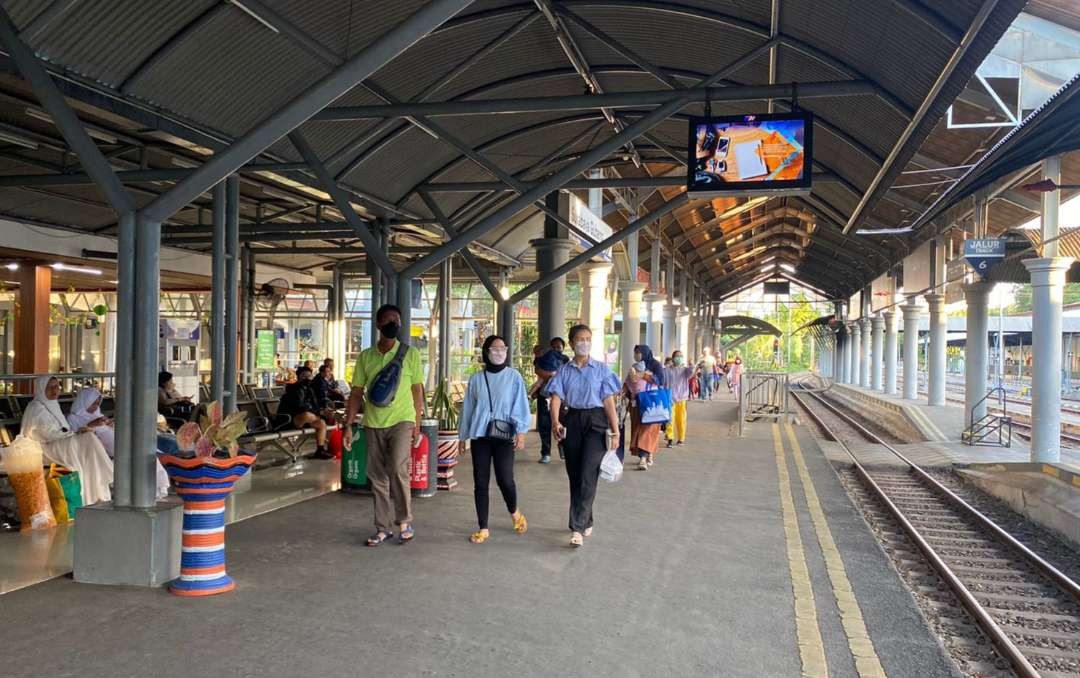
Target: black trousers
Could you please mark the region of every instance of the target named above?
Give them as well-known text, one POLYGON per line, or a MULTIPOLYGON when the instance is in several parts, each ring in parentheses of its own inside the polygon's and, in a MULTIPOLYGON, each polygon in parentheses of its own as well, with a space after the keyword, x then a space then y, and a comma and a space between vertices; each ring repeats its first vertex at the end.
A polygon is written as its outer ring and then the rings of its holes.
POLYGON ((551 449, 552 425, 549 408, 549 403, 547 398, 537 394, 537 432, 540 438, 542 456, 550 456, 551 449))
POLYGON ((599 479, 600 465, 607 448, 606 433, 609 427, 607 416, 602 408, 588 409, 569 409, 560 421, 566 427, 566 437, 564 441, 565 465, 568 477, 570 493, 569 530, 579 532, 593 525, 593 504, 599 479))
POLYGON ((493 464, 495 471, 496 481, 508 510, 512 515, 517 509, 517 499, 516 486, 513 473, 514 457, 514 443, 510 441, 499 441, 483 438, 471 440, 471 452, 473 464, 474 498, 479 528, 488 529, 490 471, 493 464))

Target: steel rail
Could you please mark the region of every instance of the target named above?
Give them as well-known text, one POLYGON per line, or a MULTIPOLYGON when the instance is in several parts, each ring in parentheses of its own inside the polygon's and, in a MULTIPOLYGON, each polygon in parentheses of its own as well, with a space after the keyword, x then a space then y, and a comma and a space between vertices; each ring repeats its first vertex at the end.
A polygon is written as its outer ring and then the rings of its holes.
MULTIPOLYGON (((793 388, 792 395, 819 427, 849 455, 859 477, 889 511, 937 572, 947 583, 998 650, 1020 676, 1037 678, 1040 674, 941 557, 873 479, 854 454, 806 403, 793 388)), ((1040 572, 1075 598, 1080 600, 1080 586, 1029 549, 984 515, 935 479, 893 447, 816 393, 808 392, 811 397, 870 441, 883 446, 907 465, 920 478, 1006 545, 1020 554, 1040 572)))

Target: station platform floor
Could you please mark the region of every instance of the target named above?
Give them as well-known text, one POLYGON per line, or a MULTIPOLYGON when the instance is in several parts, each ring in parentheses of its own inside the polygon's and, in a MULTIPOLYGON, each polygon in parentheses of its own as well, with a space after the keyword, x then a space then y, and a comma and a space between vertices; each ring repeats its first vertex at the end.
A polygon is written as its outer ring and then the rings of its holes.
MULTIPOLYGON (((300 464, 265 468, 251 475, 250 483, 238 485, 237 491, 229 496, 226 507, 226 521, 230 524, 334 491, 340 487, 340 470, 337 462, 313 460, 303 460, 300 464)), ((67 523, 50 530, 8 533, 0 533, 0 595, 71 573, 75 523, 67 523)), ((166 501, 180 502, 174 495, 166 501)))
POLYGON ((239 582, 236 592, 207 599, 175 598, 164 590, 78 585, 62 577, 2 596, 0 615, 7 676, 189 676, 193 674, 245 676, 352 675, 417 676, 817 676, 953 676, 948 660, 808 430, 798 426, 750 424, 745 438, 736 438, 736 404, 731 400, 690 404, 688 444, 661 452, 649 472, 628 469, 619 483, 601 485, 596 502, 596 532, 580 550, 567 547, 567 482, 562 464, 536 465, 535 434, 516 466, 520 505, 531 521, 527 535, 515 535, 499 498, 492 496, 492 539, 479 547, 466 541, 475 524, 468 457, 458 466, 459 490, 414 502, 416 542, 364 548, 363 539, 372 531, 370 498, 334 492, 231 525, 227 538, 229 573, 239 582))

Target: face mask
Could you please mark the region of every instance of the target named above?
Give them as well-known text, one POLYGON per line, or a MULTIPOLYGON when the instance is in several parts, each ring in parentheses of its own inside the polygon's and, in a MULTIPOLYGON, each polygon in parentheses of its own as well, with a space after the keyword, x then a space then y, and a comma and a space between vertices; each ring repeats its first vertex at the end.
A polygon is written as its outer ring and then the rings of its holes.
POLYGON ((494 365, 501 365, 505 363, 507 357, 507 353, 506 349, 489 349, 488 355, 490 362, 494 365))
POLYGON ((591 350, 591 341, 581 341, 574 344, 574 349, 575 355, 580 356, 586 356, 590 354, 591 350))
POLYGON ((680 356, 673 359, 674 365, 679 366, 683 365, 684 361, 682 357, 680 356))
POLYGON ((401 326, 398 323, 390 322, 381 326, 379 329, 382 336, 388 339, 393 339, 397 337, 401 326))

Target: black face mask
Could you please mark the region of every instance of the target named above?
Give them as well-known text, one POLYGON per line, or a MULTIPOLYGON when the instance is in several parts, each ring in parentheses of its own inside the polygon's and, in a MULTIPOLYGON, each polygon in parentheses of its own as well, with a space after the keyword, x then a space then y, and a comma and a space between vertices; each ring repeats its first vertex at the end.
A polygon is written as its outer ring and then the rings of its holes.
POLYGON ((382 325, 379 329, 382 336, 388 339, 393 339, 397 338, 401 326, 397 323, 392 322, 382 325))

